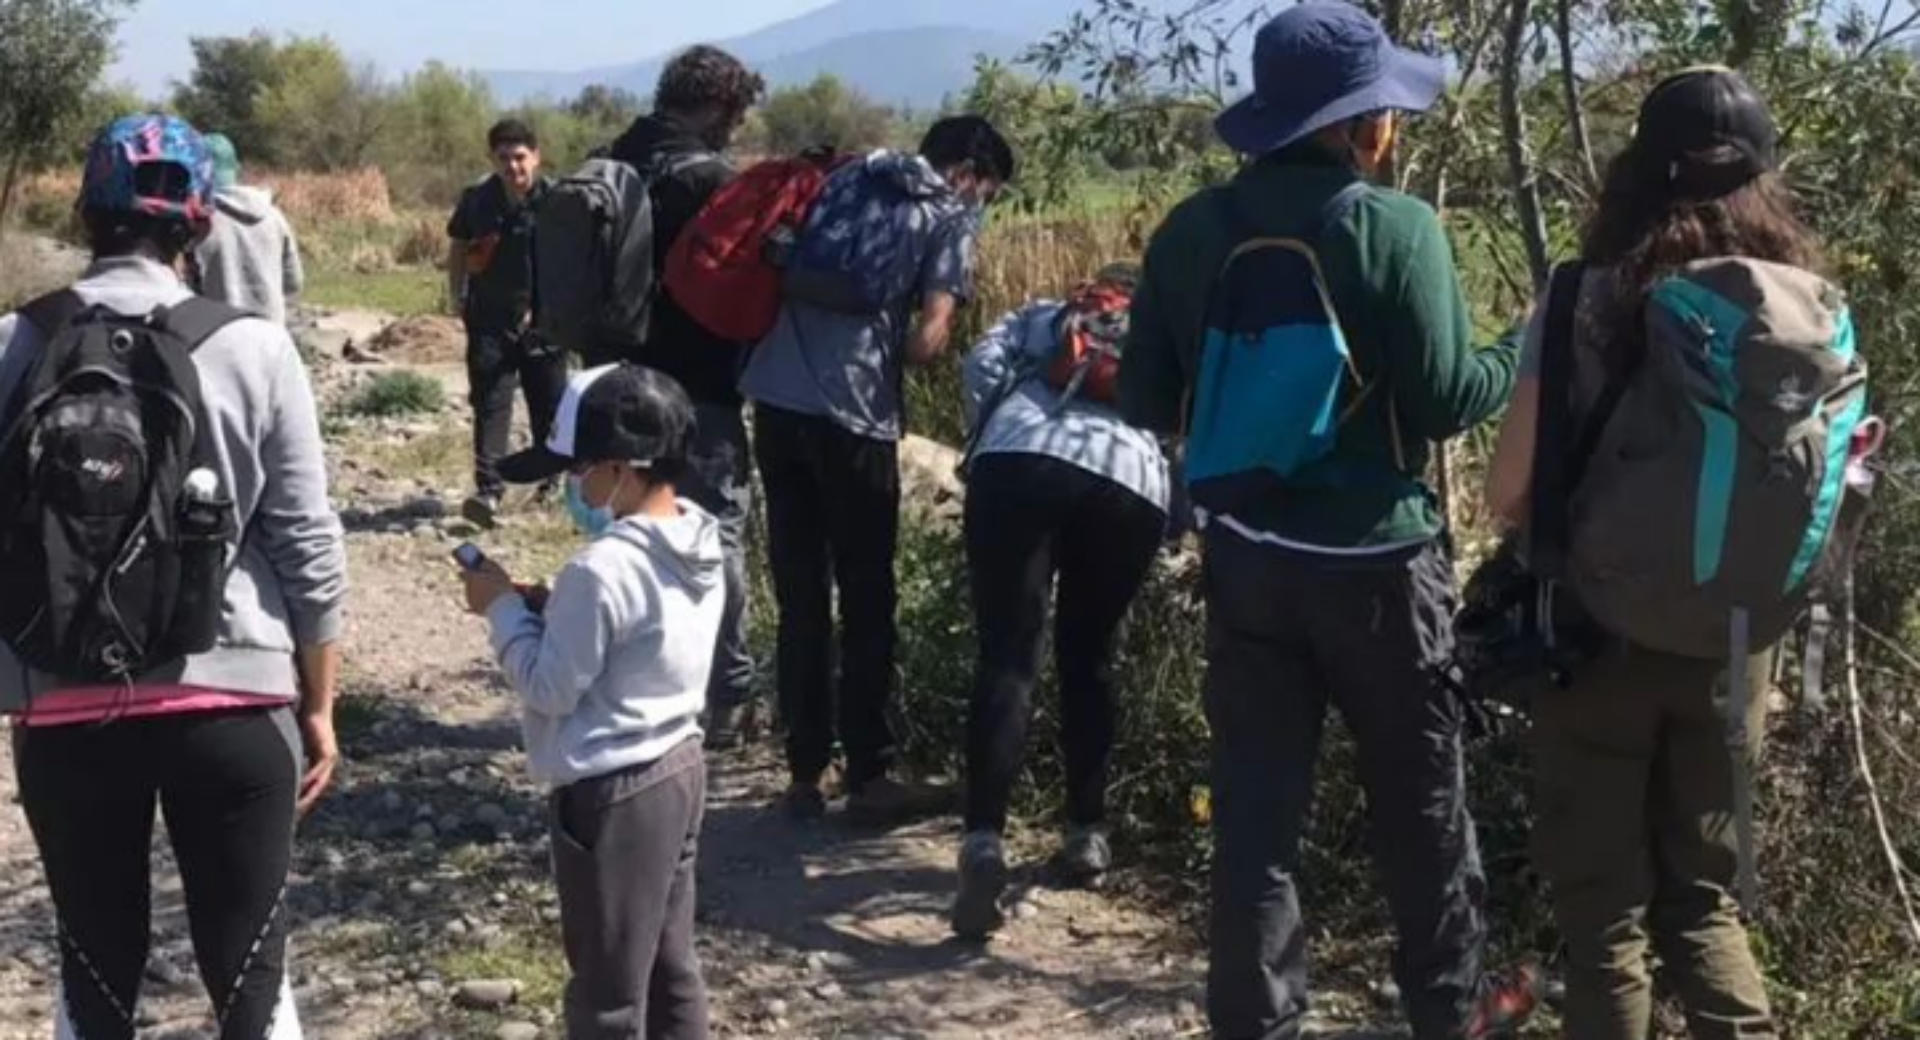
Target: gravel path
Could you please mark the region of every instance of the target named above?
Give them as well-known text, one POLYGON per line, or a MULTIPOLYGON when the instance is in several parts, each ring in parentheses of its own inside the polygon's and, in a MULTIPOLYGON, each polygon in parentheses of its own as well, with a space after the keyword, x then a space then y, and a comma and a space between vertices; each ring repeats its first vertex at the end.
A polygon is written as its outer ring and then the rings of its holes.
MULTIPOLYGON (((332 798, 303 827, 289 899, 296 922, 295 983, 310 1036, 335 1040, 558 1037, 558 995, 563 976, 539 794, 526 783, 511 702, 486 658, 481 625, 462 615, 444 557, 450 545, 447 497, 361 462, 361 441, 347 432, 336 488, 351 527, 355 588, 341 730, 348 760, 332 798)), ((836 818, 810 825, 791 822, 769 807, 784 777, 772 748, 716 756, 701 867, 702 940, 718 1036, 866 1040, 1168 1039, 1203 1036, 1201 959, 1168 923, 1104 896, 1024 887, 1015 919, 1001 939, 986 949, 950 939, 945 920, 958 832, 952 820, 887 834, 858 831, 836 818)), ((53 923, 29 835, 14 800, 10 746, 0 741, 0 1040, 43 1040, 51 1034, 53 923)), ((143 1038, 212 1038, 179 908, 178 881, 160 840, 156 858, 156 940, 142 1012, 143 1038)), ((457 403, 435 422, 456 429, 464 419, 457 403)), ((431 432, 414 427, 391 437, 420 438, 431 432)))

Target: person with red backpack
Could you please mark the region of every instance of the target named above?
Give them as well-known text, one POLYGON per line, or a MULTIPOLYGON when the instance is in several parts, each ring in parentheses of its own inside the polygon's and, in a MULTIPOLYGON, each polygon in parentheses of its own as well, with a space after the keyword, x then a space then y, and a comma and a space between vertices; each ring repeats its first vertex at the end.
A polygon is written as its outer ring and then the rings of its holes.
POLYGON ((741 380, 741 391, 755 402, 755 449, 767 496, 770 554, 779 609, 778 685, 782 717, 788 726, 789 810, 799 818, 817 818, 826 812, 825 784, 837 736, 845 746, 848 809, 854 816, 882 824, 938 813, 951 804, 950 792, 907 783, 892 775, 896 750, 887 716, 895 678, 896 612, 895 556, 899 529, 900 484, 898 442, 904 432, 902 383, 906 364, 928 364, 945 353, 960 306, 973 295, 973 246, 983 209, 1015 173, 1013 149, 986 119, 964 116, 941 120, 928 131, 918 155, 883 151, 844 166, 829 178, 782 271, 784 301, 772 332, 754 350, 741 380), (838 654, 833 652, 835 587, 844 624, 838 654))
POLYGON ((1112 668, 1116 635, 1161 546, 1170 496, 1167 462, 1155 437, 1124 422, 1115 410, 1116 380, 1138 268, 1113 264, 1064 302, 1039 301, 1005 317, 968 356, 965 372, 969 406, 977 415, 967 466, 965 537, 980 646, 967 732, 966 834, 959 859, 959 894, 950 919, 956 934, 984 940, 1004 922, 999 903, 1009 874, 1002 840, 1013 786, 1021 766, 1046 639, 1047 615, 1058 591, 1053 641, 1061 691, 1061 736, 1066 758, 1069 834, 1054 867, 1065 883, 1091 887, 1104 876, 1113 861, 1104 806, 1117 709, 1112 668))
POLYGON ((180 274, 187 255, 209 232, 214 212, 214 161, 199 133, 179 118, 147 114, 116 121, 94 140, 85 169, 79 209, 94 259, 77 284, 0 318, 0 574, 0 712, 11 716, 19 791, 57 914, 60 975, 55 1036, 133 1040, 152 939, 152 837, 157 809, 178 862, 189 928, 219 1040, 296 1040, 302 1035, 288 972, 286 891, 297 818, 323 797, 340 756, 333 721, 347 583, 345 533, 329 501, 324 450, 310 377, 285 327, 190 293, 180 274))
MULTIPOLYGON (((657 291, 645 334, 638 345, 615 356, 593 357, 593 362, 631 361, 670 375, 687 391, 696 408, 696 428, 688 448, 688 470, 681 491, 720 521, 726 560, 727 603, 708 696, 708 746, 719 749, 740 743, 756 726, 755 666, 747 645, 748 591, 745 542, 752 497, 751 452, 737 383, 747 343, 707 328, 682 306, 671 283, 657 291)), ((731 55, 710 46, 695 46, 676 56, 663 71, 655 95, 655 112, 641 117, 612 145, 611 158, 650 172, 655 269, 665 271, 669 254, 714 195, 736 177, 724 154, 751 108, 765 94, 764 80, 731 55)))
POLYGON ((1821 249, 1779 172, 1779 134, 1765 101, 1738 72, 1702 67, 1662 81, 1643 102, 1633 139, 1613 163, 1585 235, 1585 261, 1560 269, 1528 335, 1517 394, 1491 470, 1488 496, 1494 511, 1526 536, 1530 569, 1577 606, 1599 635, 1599 648, 1531 700, 1535 773, 1534 861, 1550 884, 1567 953, 1564 1022, 1568 1040, 1646 1040, 1655 1033, 1654 959, 1698 1040, 1765 1040, 1780 1035, 1741 914, 1740 896, 1753 897, 1752 771, 1762 745, 1771 684, 1770 652, 1805 609, 1824 575, 1843 568, 1880 424, 1867 414, 1866 374, 1844 293, 1822 275, 1821 249))

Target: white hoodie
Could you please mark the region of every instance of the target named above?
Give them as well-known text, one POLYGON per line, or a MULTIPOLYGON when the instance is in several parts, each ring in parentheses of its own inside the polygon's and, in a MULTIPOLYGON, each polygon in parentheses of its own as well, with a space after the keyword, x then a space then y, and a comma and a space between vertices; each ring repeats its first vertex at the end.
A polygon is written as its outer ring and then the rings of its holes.
POLYGON ((210 236, 195 252, 201 272, 201 293, 212 298, 261 315, 278 324, 286 324, 289 302, 303 290, 304 272, 295 237, 287 218, 274 204, 272 192, 261 188, 238 186, 220 190, 216 198, 216 214, 210 236))
POLYGON ((530 771, 536 780, 556 788, 655 761, 680 744, 697 737, 724 605, 723 557, 717 520, 683 499, 681 516, 666 521, 634 516, 620 521, 580 552, 556 577, 544 616, 534 614, 520 596, 506 596, 489 611, 493 647, 507 677, 522 699, 530 771))

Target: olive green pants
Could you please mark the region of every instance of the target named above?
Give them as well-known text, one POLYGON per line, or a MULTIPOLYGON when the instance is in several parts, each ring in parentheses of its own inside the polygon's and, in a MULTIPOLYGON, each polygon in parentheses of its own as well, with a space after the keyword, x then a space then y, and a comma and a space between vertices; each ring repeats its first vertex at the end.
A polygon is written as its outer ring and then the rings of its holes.
MULTIPOLYGON (((1572 687, 1535 700, 1534 750, 1537 776, 1535 859, 1554 891, 1555 913, 1568 950, 1565 1031, 1566 1040, 1647 1040, 1653 1033, 1652 955, 1658 959, 1667 984, 1684 1002, 1693 1040, 1772 1040, 1776 1035, 1760 973, 1734 895, 1738 867, 1733 808, 1734 763, 1728 748, 1722 665, 1625 647, 1585 667, 1572 687)), ((1762 656, 1752 663, 1749 761, 1758 760, 1766 715, 1769 660, 1762 656)))

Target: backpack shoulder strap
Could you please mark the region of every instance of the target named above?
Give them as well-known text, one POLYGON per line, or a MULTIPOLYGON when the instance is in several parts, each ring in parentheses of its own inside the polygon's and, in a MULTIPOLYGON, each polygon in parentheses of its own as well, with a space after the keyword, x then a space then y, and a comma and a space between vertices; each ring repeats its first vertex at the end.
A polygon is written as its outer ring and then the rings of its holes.
POLYGON ((1569 527, 1569 499, 1573 489, 1568 471, 1575 340, 1578 310, 1586 269, 1584 262, 1574 261, 1556 267, 1550 280, 1541 350, 1539 379, 1540 392, 1531 480, 1531 513, 1529 525, 1529 564, 1536 574, 1551 578, 1559 576, 1564 569, 1569 527))
POLYGON ((19 309, 20 317, 35 327, 45 339, 50 340, 85 311, 87 305, 77 292, 69 289, 42 296, 26 304, 19 309))
POLYGON ((227 326, 244 319, 258 316, 251 313, 205 297, 196 295, 170 308, 166 308, 157 316, 159 324, 186 343, 190 353, 227 326))

